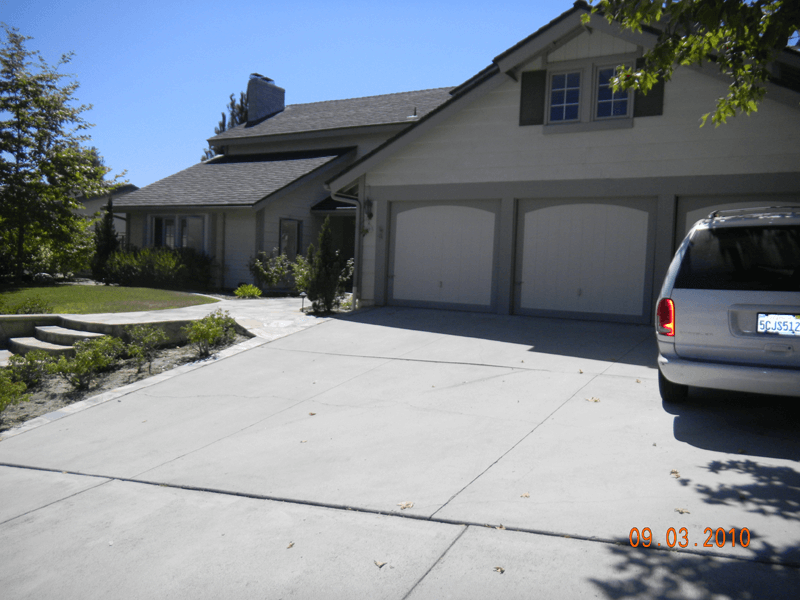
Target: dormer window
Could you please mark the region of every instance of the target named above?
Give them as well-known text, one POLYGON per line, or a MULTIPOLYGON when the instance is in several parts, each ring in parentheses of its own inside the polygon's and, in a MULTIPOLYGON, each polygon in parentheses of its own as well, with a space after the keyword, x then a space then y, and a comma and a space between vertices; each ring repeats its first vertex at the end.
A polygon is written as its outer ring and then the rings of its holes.
POLYGON ((615 75, 616 67, 606 67, 598 69, 597 82, 597 97, 595 111, 595 118, 599 119, 612 118, 623 118, 629 116, 629 93, 626 91, 620 91, 614 92, 612 86, 611 81, 615 75))
POLYGON ((578 70, 577 72, 554 74, 551 77, 550 108, 550 122, 561 122, 576 121, 580 119, 580 96, 581 74, 578 70))

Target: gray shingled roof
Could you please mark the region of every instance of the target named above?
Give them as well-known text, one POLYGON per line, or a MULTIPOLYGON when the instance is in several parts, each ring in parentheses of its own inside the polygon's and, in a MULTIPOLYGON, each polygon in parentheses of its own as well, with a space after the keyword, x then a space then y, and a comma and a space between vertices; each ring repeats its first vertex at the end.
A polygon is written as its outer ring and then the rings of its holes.
POLYGON ((225 140, 294 133, 396 123, 413 123, 408 117, 415 112, 420 118, 450 98, 451 87, 425 90, 359 98, 289 105, 280 113, 252 126, 241 125, 208 139, 212 145, 218 145, 225 140))
POLYGON ((261 156, 253 157, 218 157, 207 162, 201 163, 119 198, 114 204, 117 209, 151 206, 218 206, 251 205, 337 158, 342 152, 329 151, 323 156, 310 156, 306 154, 261 156))

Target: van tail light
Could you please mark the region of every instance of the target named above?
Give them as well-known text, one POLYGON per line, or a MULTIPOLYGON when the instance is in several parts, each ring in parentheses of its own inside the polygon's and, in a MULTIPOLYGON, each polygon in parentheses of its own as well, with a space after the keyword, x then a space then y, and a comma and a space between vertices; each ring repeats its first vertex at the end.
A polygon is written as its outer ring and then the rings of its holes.
POLYGON ((664 298, 659 301, 657 308, 657 333, 668 336, 675 336, 675 309, 674 302, 668 298, 664 298))

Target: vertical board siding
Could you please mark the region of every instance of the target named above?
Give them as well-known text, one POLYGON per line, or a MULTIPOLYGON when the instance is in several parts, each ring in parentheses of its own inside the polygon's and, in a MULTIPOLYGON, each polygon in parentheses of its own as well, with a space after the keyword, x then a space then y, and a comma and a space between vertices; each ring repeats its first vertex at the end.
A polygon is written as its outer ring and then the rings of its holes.
POLYGON ((591 34, 587 32, 583 33, 548 55, 548 62, 556 62, 619 54, 632 53, 637 51, 637 46, 614 36, 595 30, 591 34))
POLYGON ((434 205, 403 210, 396 215, 393 228, 394 242, 394 253, 392 298, 396 300, 487 306, 491 305, 494 257, 495 214, 489 211, 465 206, 445 205, 434 205))
POLYGON ((648 212, 624 206, 586 203, 555 205, 536 208, 540 203, 523 203, 520 235, 520 305, 523 309, 641 316, 647 263, 648 212))

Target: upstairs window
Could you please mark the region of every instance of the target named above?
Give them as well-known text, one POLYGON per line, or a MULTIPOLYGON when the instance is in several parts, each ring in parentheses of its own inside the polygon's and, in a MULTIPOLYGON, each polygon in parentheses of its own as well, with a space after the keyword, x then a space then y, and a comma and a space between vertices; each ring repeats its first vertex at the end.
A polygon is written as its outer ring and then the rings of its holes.
POLYGON ((627 91, 620 91, 614 92, 612 86, 611 81, 616 73, 616 69, 612 67, 598 69, 597 101, 596 104, 595 116, 597 119, 628 117, 629 95, 627 91))
POLYGON ((550 122, 558 122, 577 121, 580 117, 580 96, 581 74, 580 72, 553 74, 551 80, 550 105, 550 122))

